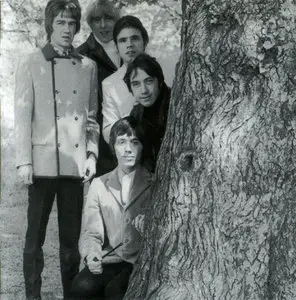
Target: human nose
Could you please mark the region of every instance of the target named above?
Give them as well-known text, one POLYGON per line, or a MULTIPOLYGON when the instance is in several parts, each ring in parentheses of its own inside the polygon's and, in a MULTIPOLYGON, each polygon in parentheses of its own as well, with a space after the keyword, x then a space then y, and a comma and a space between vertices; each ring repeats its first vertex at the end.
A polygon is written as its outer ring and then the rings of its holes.
POLYGON ((69 33, 70 31, 70 24, 66 23, 65 22, 64 31, 64 32, 69 33))
POLYGON ((131 143, 129 142, 128 141, 125 145, 125 151, 127 152, 131 152, 132 147, 131 149, 131 143))
POLYGON ((133 43, 131 39, 129 38, 128 37, 126 46, 129 48, 133 46, 133 43))
POLYGON ((101 19, 101 28, 105 28, 105 20, 103 16, 101 19))
POLYGON ((141 90, 142 94, 148 93, 147 92, 148 90, 146 85, 147 84, 143 83, 141 85, 141 90))

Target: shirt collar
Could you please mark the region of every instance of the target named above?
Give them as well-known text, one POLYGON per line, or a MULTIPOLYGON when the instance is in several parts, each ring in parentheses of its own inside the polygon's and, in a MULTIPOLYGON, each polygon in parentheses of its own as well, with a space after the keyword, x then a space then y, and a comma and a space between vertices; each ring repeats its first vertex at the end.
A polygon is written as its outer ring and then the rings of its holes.
POLYGON ((122 179, 124 176, 129 177, 132 182, 135 175, 136 171, 138 168, 134 168, 136 169, 132 171, 133 172, 127 173, 127 174, 123 172, 124 171, 119 168, 117 168, 117 173, 118 179, 121 185, 122 181, 122 179))
MULTIPOLYGON (((49 61, 53 59, 54 58, 65 57, 57 52, 57 48, 52 45, 53 44, 48 43, 42 48, 42 52, 46 60, 49 61)), ((69 57, 73 57, 81 60, 84 57, 80 55, 74 47, 71 47, 69 50, 70 53, 68 53, 69 57)))

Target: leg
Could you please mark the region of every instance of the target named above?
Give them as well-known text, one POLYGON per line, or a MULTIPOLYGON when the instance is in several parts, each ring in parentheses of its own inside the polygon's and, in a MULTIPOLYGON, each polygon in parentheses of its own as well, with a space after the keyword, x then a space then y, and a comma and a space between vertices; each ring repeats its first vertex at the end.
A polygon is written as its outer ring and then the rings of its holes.
POLYGON ((119 300, 123 299, 125 293, 127 288, 130 275, 132 271, 132 264, 121 262, 123 263, 109 264, 103 266, 103 273, 98 275, 92 274, 86 266, 75 278, 73 282, 72 288, 72 292, 74 296, 80 298, 85 299, 100 299, 119 300))
POLYGON ((59 179, 59 184, 57 194, 58 220, 59 226, 60 254, 60 261, 62 282, 64 293, 64 298, 66 299, 71 297, 71 289, 72 281, 79 271, 80 256, 78 249, 78 243, 81 226, 81 220, 83 201, 83 186, 80 180, 72 179, 59 179))
MULTIPOLYGON (((113 272, 114 276, 113 277, 108 283, 105 288, 105 299, 112 300, 119 300, 123 299, 128 286, 129 280, 131 274, 133 269, 133 265, 129 263, 126 262, 122 262, 122 263, 114 265, 113 268, 113 272)), ((109 266, 112 267, 111 263, 109 266)))
POLYGON ((39 178, 34 180, 34 183, 28 187, 28 211, 27 215, 28 223, 23 256, 23 269, 25 281, 26 295, 28 299, 40 299, 41 281, 41 275, 44 265, 44 261, 42 247, 44 243, 47 224, 52 207, 55 195, 55 179, 43 179, 39 178))
POLYGON ((103 300, 104 296, 104 289, 103 282, 102 277, 103 279, 103 274, 96 275, 90 272, 88 268, 89 267, 86 267, 74 278, 72 286, 72 294, 79 298, 79 297, 83 299, 89 299, 101 297, 103 300))

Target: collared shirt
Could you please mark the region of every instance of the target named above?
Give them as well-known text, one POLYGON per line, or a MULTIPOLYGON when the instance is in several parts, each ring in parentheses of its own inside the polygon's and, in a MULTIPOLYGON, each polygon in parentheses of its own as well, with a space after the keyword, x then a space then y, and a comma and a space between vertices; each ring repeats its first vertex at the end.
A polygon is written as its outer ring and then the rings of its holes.
POLYGON ((115 43, 112 39, 110 42, 104 43, 99 40, 95 35, 93 35, 95 39, 103 48, 109 57, 118 69, 120 66, 120 59, 117 48, 116 47, 115 43))
POLYGON ((130 198, 130 191, 133 184, 136 171, 136 170, 133 171, 129 173, 125 174, 122 170, 118 168, 118 175, 119 181, 121 184, 121 201, 122 205, 126 205, 128 202, 130 198))
POLYGON ((51 44, 53 48, 57 53, 58 55, 63 56, 70 56, 70 55, 72 52, 72 47, 67 48, 63 48, 56 45, 52 43, 51 44))

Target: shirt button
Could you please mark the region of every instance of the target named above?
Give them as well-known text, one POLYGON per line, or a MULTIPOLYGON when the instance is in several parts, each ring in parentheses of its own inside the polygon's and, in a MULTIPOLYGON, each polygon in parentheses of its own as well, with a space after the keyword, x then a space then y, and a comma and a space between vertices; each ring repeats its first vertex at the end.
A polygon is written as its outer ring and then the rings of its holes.
POLYGON ((77 143, 76 145, 75 143, 75 147, 78 148, 79 144, 77 143))
POLYGON ((75 118, 76 122, 78 119, 78 117, 76 115, 75 118))
POLYGON ((127 217, 125 221, 127 225, 129 222, 130 224, 130 219, 128 218, 127 217))
POLYGON ((72 91, 74 92, 72 93, 77 94, 77 91, 75 90, 72 91))
POLYGON ((71 62, 73 63, 71 64, 76 65, 76 62, 74 61, 71 62))
POLYGON ((126 245, 129 241, 129 239, 125 239, 124 242, 126 245))

